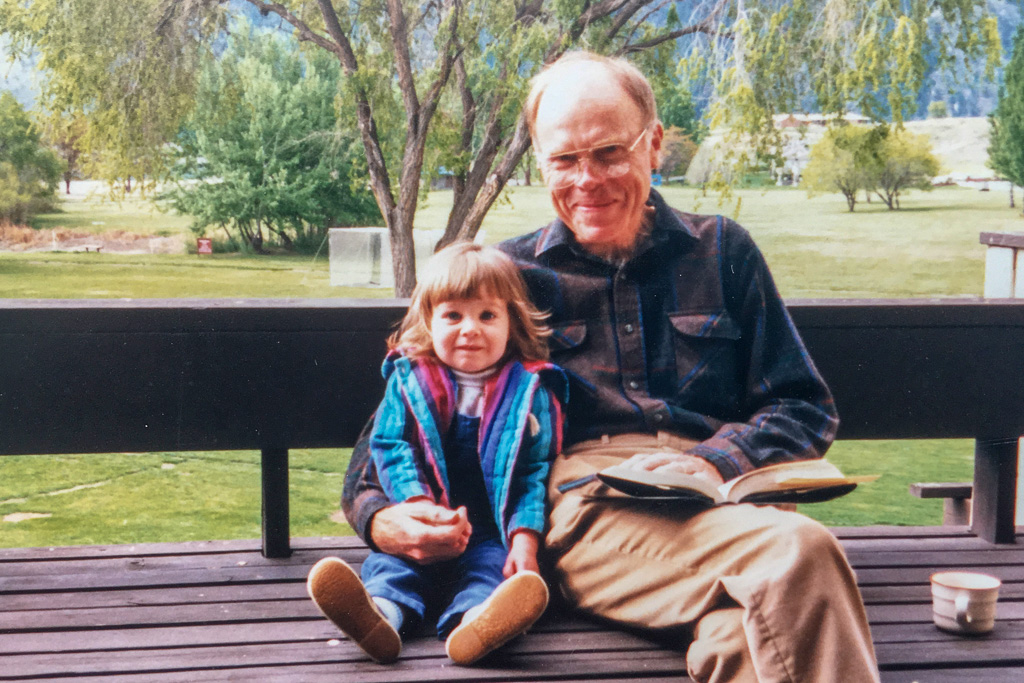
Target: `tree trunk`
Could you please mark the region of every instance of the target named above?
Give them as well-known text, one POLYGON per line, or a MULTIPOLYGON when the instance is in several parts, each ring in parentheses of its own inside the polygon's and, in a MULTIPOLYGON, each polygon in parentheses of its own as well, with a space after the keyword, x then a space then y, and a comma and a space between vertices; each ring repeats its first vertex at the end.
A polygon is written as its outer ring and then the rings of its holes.
POLYGON ((1009 185, 1009 208, 1015 208, 1014 191, 1014 185, 1012 181, 1008 183, 1009 185))
MULTIPOLYGON (((520 115, 513 137, 504 155, 492 174, 486 177, 474 201, 458 219, 458 227, 457 239, 466 240, 474 239, 486 214, 514 172, 531 143, 524 117, 520 115)), ((454 221, 450 219, 449 230, 453 225, 454 221)), ((448 238, 448 229, 444 239, 448 238)))
POLYGON ((534 160, 532 151, 529 147, 519 163, 523 171, 523 182, 524 186, 530 187, 532 179, 532 172, 534 165, 534 160))
POLYGON ((389 232, 392 254, 392 262, 395 280, 395 296, 400 297, 410 297, 416 284, 415 261, 415 253, 413 235, 412 215, 396 209, 393 213, 389 225, 389 232))

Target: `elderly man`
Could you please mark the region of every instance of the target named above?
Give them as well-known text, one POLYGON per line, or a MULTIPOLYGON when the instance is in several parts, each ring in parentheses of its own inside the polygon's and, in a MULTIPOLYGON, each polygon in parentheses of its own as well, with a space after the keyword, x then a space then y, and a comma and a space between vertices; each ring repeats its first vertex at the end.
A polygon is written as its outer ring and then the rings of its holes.
MULTIPOLYGON (((835 539, 820 525, 796 513, 745 504, 693 509, 627 499, 586 476, 608 465, 689 472, 718 483, 758 467, 794 459, 820 457, 833 438, 838 423, 830 395, 800 341, 759 251, 744 230, 728 219, 674 212, 650 186, 650 174, 658 165, 663 132, 648 81, 629 63, 581 52, 566 55, 535 78, 525 112, 558 219, 544 229, 500 245, 519 263, 536 304, 550 313, 552 360, 566 369, 572 381, 564 451, 551 466, 549 530, 545 542, 554 582, 569 602, 583 611, 628 625, 656 629, 684 627, 693 635, 687 651, 688 672, 697 681, 877 681, 878 674, 864 609, 852 573, 835 539)), ((357 532, 372 546, 425 563, 458 556, 465 544, 467 522, 461 514, 425 502, 387 506, 362 448, 356 447, 342 502, 357 532)))

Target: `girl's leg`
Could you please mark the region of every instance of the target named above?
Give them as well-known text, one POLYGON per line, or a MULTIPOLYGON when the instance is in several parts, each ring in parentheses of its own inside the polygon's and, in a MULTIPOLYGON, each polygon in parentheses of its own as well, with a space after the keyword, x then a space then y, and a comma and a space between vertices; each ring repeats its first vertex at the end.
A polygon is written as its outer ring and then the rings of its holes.
POLYGON ((329 557, 318 561, 308 574, 307 587, 309 594, 322 613, 329 619, 348 637, 378 663, 388 663, 397 660, 401 650, 401 639, 397 630, 378 608, 367 589, 351 567, 339 558, 329 557))
POLYGON ((361 577, 368 593, 375 598, 382 598, 398 605, 403 612, 404 630, 408 631, 422 621, 426 608, 426 596, 436 589, 436 584, 434 567, 418 565, 394 556, 372 551, 362 565, 361 577), (408 617, 412 617, 413 623, 408 623, 408 617))
POLYGON ((450 584, 450 602, 437 622, 438 639, 444 640, 457 627, 465 612, 485 601, 504 580, 503 567, 507 557, 507 551, 498 538, 479 541, 472 539, 463 555, 453 561, 453 570, 449 578, 450 584))
POLYGON ((439 637, 446 638, 446 651, 451 659, 458 664, 471 664, 525 631, 542 615, 548 601, 547 585, 537 573, 521 572, 504 581, 502 571, 507 553, 499 541, 495 539, 472 545, 457 562, 457 581, 452 601, 438 624, 439 637))

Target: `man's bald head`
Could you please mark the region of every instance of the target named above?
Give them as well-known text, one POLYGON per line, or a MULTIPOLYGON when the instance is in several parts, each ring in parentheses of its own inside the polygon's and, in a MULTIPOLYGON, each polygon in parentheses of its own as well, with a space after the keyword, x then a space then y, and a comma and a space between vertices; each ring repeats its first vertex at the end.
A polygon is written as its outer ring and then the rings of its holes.
POLYGON ((531 90, 524 106, 524 110, 532 139, 536 142, 536 119, 542 97, 548 89, 558 89, 560 84, 577 82, 583 79, 594 81, 604 80, 619 87, 639 110, 644 121, 654 123, 657 119, 657 110, 653 89, 644 75, 634 66, 624 59, 608 57, 585 51, 574 51, 566 54, 542 70, 532 81, 531 90))

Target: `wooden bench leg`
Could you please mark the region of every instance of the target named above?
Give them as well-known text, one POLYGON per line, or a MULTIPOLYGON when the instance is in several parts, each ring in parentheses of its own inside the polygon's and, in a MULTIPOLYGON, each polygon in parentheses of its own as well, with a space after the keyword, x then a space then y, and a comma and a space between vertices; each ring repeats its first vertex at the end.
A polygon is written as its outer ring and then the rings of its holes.
POLYGON ((943 517, 943 526, 966 526, 970 524, 971 498, 948 498, 944 500, 943 517))
POLYGON ((975 443, 975 464, 973 498, 972 531, 980 537, 993 543, 1015 543, 1016 488, 1018 449, 1018 438, 1005 439, 977 439, 975 443))
POLYGON ((291 556, 290 541, 290 524, 288 478, 288 449, 262 449, 261 456, 262 497, 262 554, 268 558, 285 558, 291 556))

